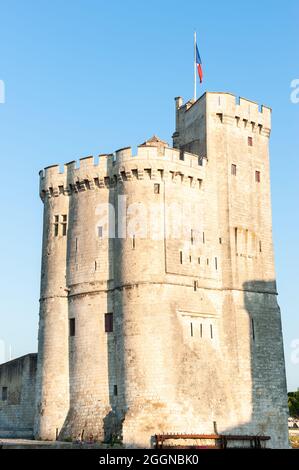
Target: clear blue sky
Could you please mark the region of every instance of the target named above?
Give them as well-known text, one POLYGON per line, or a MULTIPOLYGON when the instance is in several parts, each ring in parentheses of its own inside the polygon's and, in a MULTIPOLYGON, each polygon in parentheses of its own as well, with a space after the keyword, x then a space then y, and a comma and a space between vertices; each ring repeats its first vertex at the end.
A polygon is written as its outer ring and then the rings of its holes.
POLYGON ((0 78, 6 84, 6 103, 0 104, 1 208, 1 229, 0 233, 1 263, 0 340, 12 345, 13 357, 37 350, 38 305, 42 223, 42 205, 38 196, 38 170, 50 164, 66 162, 84 156, 108 152, 129 145, 135 147, 154 133, 171 143, 171 135, 174 129, 174 97, 181 94, 186 100, 192 96, 193 64, 193 30, 197 30, 204 71, 203 91, 228 91, 273 107, 273 127, 271 141, 272 192, 274 235, 279 298, 282 314, 289 390, 299 387, 299 364, 291 364, 291 342, 299 337, 298 294, 299 287, 298 202, 299 190, 298 127, 299 105, 290 102, 291 80, 299 78, 298 59, 298 29, 299 1, 274 2, 269 0, 244 2, 234 1, 161 1, 43 0, 1 0, 0 5, 0 78))

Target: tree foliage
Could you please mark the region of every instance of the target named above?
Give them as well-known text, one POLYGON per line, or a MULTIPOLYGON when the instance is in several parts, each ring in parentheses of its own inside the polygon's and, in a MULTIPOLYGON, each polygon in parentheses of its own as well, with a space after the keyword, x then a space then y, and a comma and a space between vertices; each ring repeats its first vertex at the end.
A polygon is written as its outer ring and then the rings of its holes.
POLYGON ((289 392, 288 395, 288 404, 290 416, 295 417, 299 417, 299 390, 295 392, 289 392))

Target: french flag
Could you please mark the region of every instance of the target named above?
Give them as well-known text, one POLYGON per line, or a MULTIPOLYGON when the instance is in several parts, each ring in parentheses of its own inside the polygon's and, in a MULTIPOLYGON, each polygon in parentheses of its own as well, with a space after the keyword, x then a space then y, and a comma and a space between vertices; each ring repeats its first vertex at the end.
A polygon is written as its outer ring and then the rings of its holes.
POLYGON ((198 50, 197 43, 196 46, 196 65, 200 81, 200 83, 202 83, 203 75, 202 67, 202 63, 200 55, 198 50))

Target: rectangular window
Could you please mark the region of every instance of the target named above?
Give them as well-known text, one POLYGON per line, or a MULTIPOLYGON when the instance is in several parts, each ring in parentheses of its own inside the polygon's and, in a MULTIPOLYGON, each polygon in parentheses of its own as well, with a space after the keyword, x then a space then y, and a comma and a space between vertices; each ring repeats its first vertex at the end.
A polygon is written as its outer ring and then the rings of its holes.
POLYGON ((222 244, 222 238, 219 238, 219 244, 222 244))
POLYGON ((184 150, 180 150, 180 154, 179 158, 180 160, 184 160, 184 150))
POLYGON ((94 270, 97 271, 97 261, 95 261, 94 264, 94 270))
POLYGON ((135 249, 136 245, 135 240, 135 235, 133 235, 132 240, 132 249, 135 249))
POLYGON ((205 234, 203 231, 202 238, 202 242, 205 243, 205 234))
POLYGON ((189 255, 189 260, 190 264, 192 261, 192 257, 193 256, 189 255))
POLYGON ((206 264, 209 265, 209 259, 207 257, 206 264))
POLYGON ((235 250, 237 253, 238 249, 238 228, 236 228, 234 229, 235 235, 235 250))
POLYGON ((94 182, 95 186, 99 188, 100 187, 99 178, 94 178, 94 182))
POLYGON ((199 166, 203 166, 203 157, 198 157, 198 164, 199 166))
POLYGON ((251 329, 253 342, 255 339, 255 334, 254 321, 255 320, 251 319, 251 329))
POLYGON ((190 326, 190 332, 192 338, 193 336, 193 325, 191 321, 190 326))
POLYGON ((180 253, 180 264, 183 264, 183 254, 181 250, 180 253))
POLYGON ((236 176, 237 172, 237 168, 236 164, 232 164, 231 167, 231 174, 234 176, 236 176))
POLYGON ((63 185, 60 185, 58 186, 59 194, 64 194, 64 186, 63 185))
POLYGON ((6 387, 2 387, 2 400, 5 401, 7 400, 8 396, 8 388, 6 387))
POLYGON ((194 291, 198 290, 197 289, 197 281, 194 281, 194 291))
POLYGON ((62 235, 65 236, 66 236, 67 232, 67 215, 62 215, 62 235))
POLYGON ((106 313, 105 316, 105 332, 110 333, 108 332, 113 332, 113 313, 106 313))
POLYGON ((210 334, 212 340, 213 338, 213 326, 214 325, 210 324, 210 334))
POLYGON ((154 194, 160 194, 160 184, 155 183, 154 186, 154 194))
POLYGON ((200 327, 200 336, 202 339, 203 333, 203 326, 201 322, 200 327))
POLYGON ((58 223, 56 224, 55 222, 54 227, 54 233, 55 237, 57 237, 59 232, 59 227, 58 223))
POLYGON ((71 336, 75 336, 75 318, 71 318, 70 320, 69 318, 69 335, 71 336))
POLYGON ((89 180, 85 179, 84 181, 85 187, 87 190, 90 190, 90 184, 89 180))
POLYGON ((248 137, 248 146, 253 146, 253 138, 249 136, 248 137))
POLYGON ((255 171, 255 181, 259 183, 260 181, 260 171, 255 171))
POLYGON ((118 392, 117 385, 114 385, 114 396, 117 396, 118 394, 118 392))
POLYGON ((259 241, 259 251, 261 254, 262 250, 262 243, 263 242, 259 241))
POLYGON ((215 268, 217 271, 218 267, 218 261, 216 256, 215 258, 215 268))
POLYGON ((102 226, 98 226, 98 236, 99 238, 103 238, 103 227, 102 226))
POLYGON ((198 257, 198 264, 200 264, 200 257, 198 257))

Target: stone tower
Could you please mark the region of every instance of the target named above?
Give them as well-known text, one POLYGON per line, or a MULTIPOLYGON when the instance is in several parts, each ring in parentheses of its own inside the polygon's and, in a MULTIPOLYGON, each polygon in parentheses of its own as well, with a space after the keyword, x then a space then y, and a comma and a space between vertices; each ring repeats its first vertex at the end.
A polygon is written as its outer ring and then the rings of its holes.
POLYGON ((176 98, 176 126, 172 148, 155 136, 138 147, 138 154, 133 157, 130 148, 121 149, 110 155, 100 155, 99 162, 90 157, 66 164, 62 173, 57 164, 40 172, 40 192, 44 205, 44 217, 37 389, 36 436, 49 439, 91 434, 105 440, 115 432, 121 432, 126 445, 149 447, 154 434, 161 432, 213 433, 216 426, 219 433, 236 434, 267 434, 271 436, 270 447, 288 447, 286 388, 280 312, 277 302, 272 240, 269 168, 270 109, 241 98, 238 103, 233 95, 226 93, 206 93, 195 102, 182 103, 182 98, 176 98))

